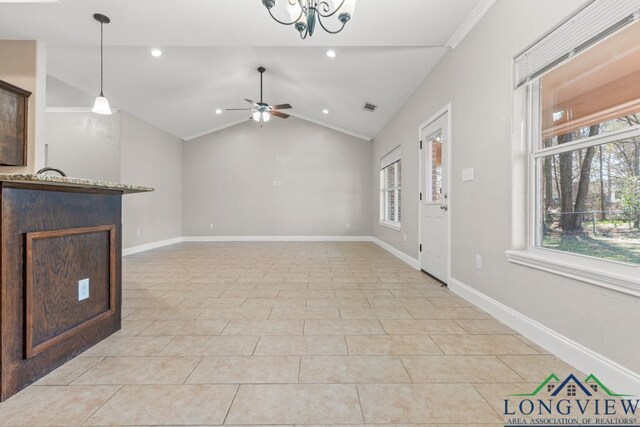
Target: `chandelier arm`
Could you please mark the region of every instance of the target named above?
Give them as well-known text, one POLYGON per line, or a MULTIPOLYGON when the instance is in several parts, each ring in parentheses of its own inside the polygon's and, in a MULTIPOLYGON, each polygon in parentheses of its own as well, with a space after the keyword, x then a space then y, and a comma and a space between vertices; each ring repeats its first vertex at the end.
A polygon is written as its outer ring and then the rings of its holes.
POLYGON ((319 14, 318 18, 318 21, 320 25, 327 33, 332 34, 336 34, 340 33, 345 27, 347 22, 348 21, 342 22, 342 26, 338 29, 339 30, 333 31, 324 26, 322 18, 319 14))
POLYGON ((297 19, 292 22, 285 22, 280 20, 274 16, 271 10, 272 9, 268 9, 268 12, 273 19, 277 22, 283 25, 288 25, 288 26, 296 24, 302 17, 304 13, 304 9, 301 8, 300 14, 297 19))
POLYGON ((327 0, 323 0, 318 3, 317 7, 318 15, 324 17, 330 17, 336 14, 342 7, 346 1, 347 0, 342 0, 339 6, 336 6, 333 12, 329 13, 331 9, 331 6, 329 5, 327 0), (328 14, 322 14, 323 11, 328 14))

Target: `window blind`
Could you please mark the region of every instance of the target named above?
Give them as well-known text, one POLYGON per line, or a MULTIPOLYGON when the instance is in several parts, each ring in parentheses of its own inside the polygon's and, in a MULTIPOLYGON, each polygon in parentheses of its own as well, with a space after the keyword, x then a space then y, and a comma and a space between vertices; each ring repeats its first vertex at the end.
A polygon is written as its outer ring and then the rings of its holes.
POLYGON ((401 146, 399 146, 384 156, 381 160, 381 169, 383 169, 394 163, 398 162, 401 158, 401 146))
POLYGON ((574 16, 552 31, 532 46, 515 58, 514 71, 514 86, 518 87, 539 76, 550 69, 601 40, 617 30, 636 20, 640 19, 640 0, 594 0, 574 16))

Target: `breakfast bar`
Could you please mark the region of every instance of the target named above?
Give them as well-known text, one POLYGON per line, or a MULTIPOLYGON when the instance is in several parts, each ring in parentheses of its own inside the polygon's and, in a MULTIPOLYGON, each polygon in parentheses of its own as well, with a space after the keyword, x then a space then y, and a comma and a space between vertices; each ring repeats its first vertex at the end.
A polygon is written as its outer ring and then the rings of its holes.
POLYGON ((3 401, 64 363, 120 329, 121 325, 121 218, 122 195, 154 190, 150 188, 73 178, 31 174, 0 174, 0 207, 1 211, 0 246, 0 401, 3 401))

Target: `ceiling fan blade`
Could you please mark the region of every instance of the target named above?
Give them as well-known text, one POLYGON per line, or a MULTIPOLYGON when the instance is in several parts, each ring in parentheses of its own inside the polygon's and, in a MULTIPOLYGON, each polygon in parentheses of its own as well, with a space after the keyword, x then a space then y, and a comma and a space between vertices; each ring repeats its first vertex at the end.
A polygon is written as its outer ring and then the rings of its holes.
POLYGON ((278 104, 280 105, 275 105, 271 106, 272 110, 279 110, 288 109, 292 109, 292 106, 289 104, 278 104))
POLYGON ((233 109, 224 109, 227 111, 252 111, 252 108, 235 108, 233 109))
POLYGON ((259 106, 257 105, 259 104, 254 101, 247 99, 244 100, 251 104, 255 106, 259 106))
POLYGON ((277 117, 285 119, 286 119, 291 116, 290 115, 276 111, 271 111, 271 115, 277 117))

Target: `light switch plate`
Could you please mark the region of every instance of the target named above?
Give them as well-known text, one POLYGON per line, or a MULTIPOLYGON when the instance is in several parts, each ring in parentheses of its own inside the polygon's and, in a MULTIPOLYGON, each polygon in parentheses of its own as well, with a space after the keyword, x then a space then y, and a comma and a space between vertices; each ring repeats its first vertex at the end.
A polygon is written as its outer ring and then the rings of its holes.
POLYGON ((88 299, 90 295, 89 288, 89 286, 90 282, 88 278, 87 279, 83 279, 78 282, 78 301, 82 301, 88 299))
POLYGON ((466 168, 462 170, 462 181, 464 182, 473 181, 474 179, 474 168, 472 167, 470 168, 466 168))

